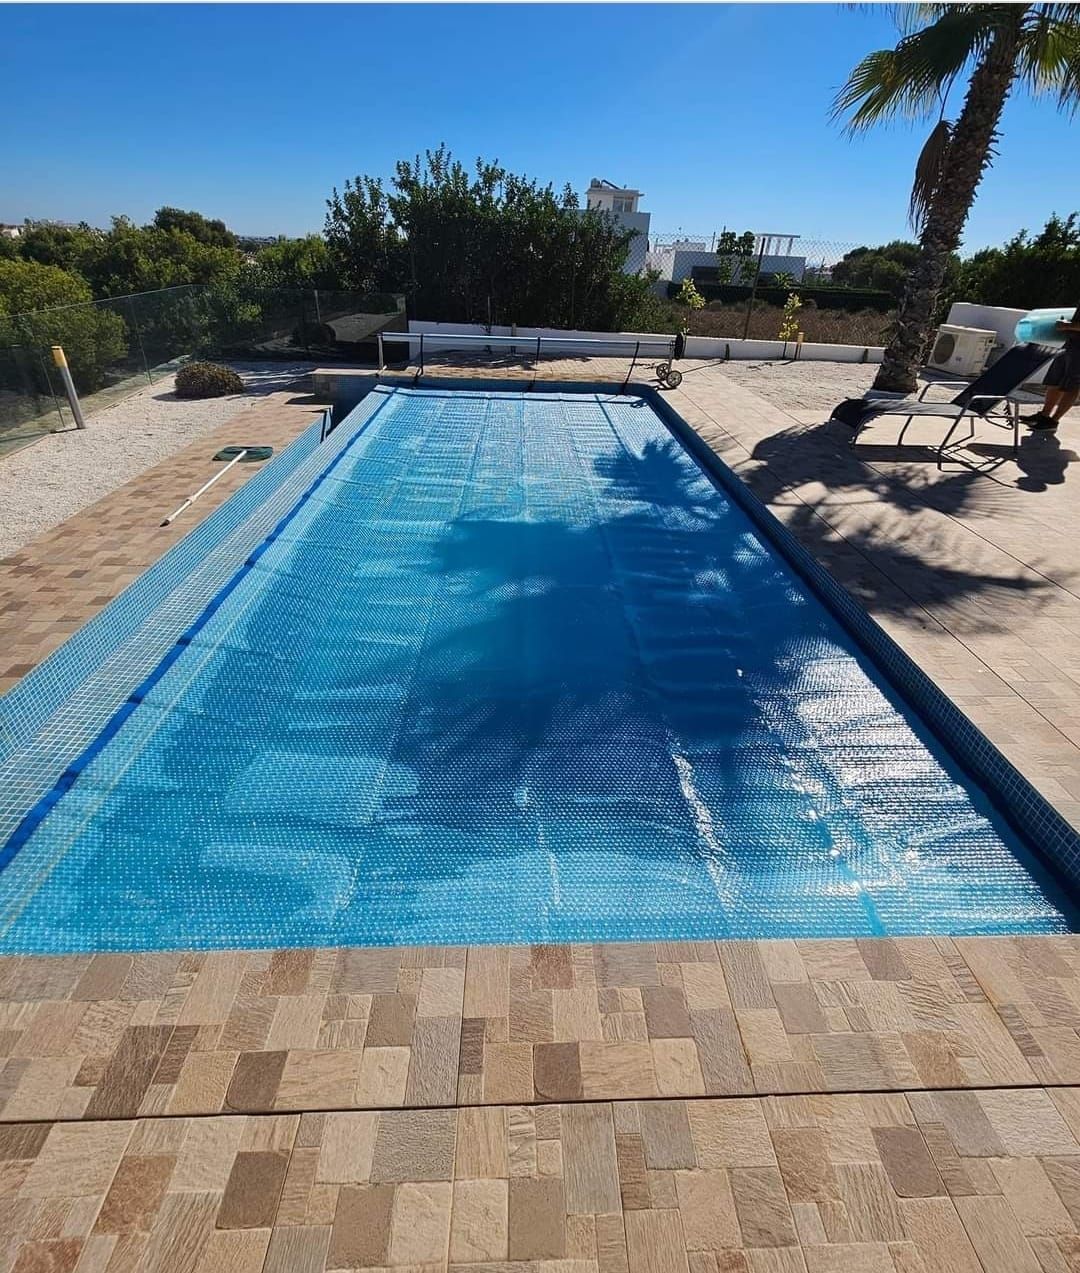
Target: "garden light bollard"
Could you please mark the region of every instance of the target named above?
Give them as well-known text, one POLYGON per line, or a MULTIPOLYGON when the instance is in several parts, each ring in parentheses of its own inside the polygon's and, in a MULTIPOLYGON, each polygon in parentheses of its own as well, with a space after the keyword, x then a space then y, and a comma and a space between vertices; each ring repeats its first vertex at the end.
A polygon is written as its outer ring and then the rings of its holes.
POLYGON ((74 420, 78 429, 85 429, 86 426, 77 394, 62 346, 57 345, 52 347, 53 360, 61 375, 74 420))

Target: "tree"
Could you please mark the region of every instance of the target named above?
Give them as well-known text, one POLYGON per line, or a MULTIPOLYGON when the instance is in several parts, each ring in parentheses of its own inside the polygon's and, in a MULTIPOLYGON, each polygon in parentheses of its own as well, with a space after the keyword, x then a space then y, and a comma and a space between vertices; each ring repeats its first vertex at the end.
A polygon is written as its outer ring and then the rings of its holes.
POLYGON ((750 230, 739 234, 730 230, 723 230, 716 241, 717 269, 716 281, 720 284, 734 283, 748 285, 752 283, 757 270, 756 248, 757 240, 755 234, 750 230))
POLYGON ((114 217, 109 231, 94 237, 76 264, 79 273, 89 282, 96 297, 114 297, 190 284, 222 283, 234 278, 242 267, 241 255, 233 248, 205 243, 185 229, 164 229, 155 225, 139 227, 125 217, 114 217))
POLYGON ((786 342, 797 340, 799 330, 798 311, 802 308, 803 304, 801 297, 796 293, 792 292, 788 296, 782 308, 782 319, 777 338, 786 342))
POLYGON ((91 249, 94 240, 100 236, 101 232, 84 223, 74 227, 45 223, 26 226, 15 243, 18 256, 25 260, 32 260, 44 265, 56 266, 75 273, 79 273, 80 263, 91 249))
POLYGON ((17 239, 4 241, 12 245, 9 255, 66 270, 88 282, 95 298, 116 297, 188 284, 217 283, 237 276, 244 261, 224 223, 204 218, 198 213, 163 207, 150 225, 139 227, 126 217, 114 217, 107 232, 84 224, 74 227, 45 224, 29 226, 17 239))
POLYGON ((704 298, 698 290, 692 278, 688 276, 683 279, 675 299, 677 304, 685 310, 685 315, 680 317, 680 329, 684 334, 689 333, 693 313, 704 308, 706 303, 704 298))
POLYGON ((395 289, 400 287, 407 270, 405 248, 393 223, 387 196, 380 179, 358 175, 355 181, 347 180, 341 195, 335 187, 328 201, 324 234, 332 267, 345 288, 364 292, 395 289))
POLYGON ((918 244, 909 241, 895 240, 889 243, 875 247, 862 246, 849 251, 832 267, 831 278, 833 283, 854 288, 890 291, 899 298, 902 294, 908 274, 920 258, 918 244))
POLYGON ((651 278, 623 272, 632 235, 606 214, 581 208, 569 187, 556 194, 554 187, 511 173, 496 162, 478 161, 470 171, 441 146, 411 161, 400 161, 388 191, 376 178, 359 177, 329 199, 325 235, 333 263, 347 285, 362 290, 407 291, 413 317, 438 320, 616 330, 633 322, 650 294, 651 278))
POLYGON ((894 48, 871 52, 855 68, 834 102, 834 115, 849 114, 849 128, 859 131, 889 118, 939 118, 919 157, 911 199, 911 218, 919 233, 919 256, 909 274, 892 336, 873 387, 908 393, 914 388, 935 320, 940 292, 982 177, 992 160, 1000 119, 1007 98, 1018 82, 1032 94, 1055 93, 1061 109, 1074 110, 1080 101, 1080 8, 1071 4, 952 4, 914 5, 901 11, 906 32, 894 48), (968 77, 964 103, 955 122, 944 118, 949 89, 967 72, 968 77))
POLYGON ((312 234, 301 238, 282 238, 260 249, 255 255, 254 265, 246 277, 246 282, 252 287, 270 289, 337 288, 338 282, 326 240, 320 235, 312 234))
POLYGON ((1051 216, 1043 230, 1032 239, 1023 229, 1001 248, 984 249, 961 263, 952 291, 956 298, 984 304, 1028 309, 1043 306, 1076 304, 1080 294, 1080 228, 1077 224, 1078 214, 1074 212, 1064 219, 1056 215, 1051 216))
MULTIPOLYGON (((831 267, 826 282, 832 285, 889 293, 898 301, 902 298, 910 274, 920 257, 920 249, 917 243, 904 240, 896 240, 876 247, 861 246, 849 251, 831 267)), ((961 258, 953 252, 949 257, 934 320, 938 321, 947 311, 949 302, 955 297, 961 268, 961 258)), ((813 275, 807 269, 802 282, 811 282, 813 275)))
POLYGON ((0 346, 25 346, 39 350, 55 344, 63 346, 75 382, 82 391, 97 388, 101 383, 106 369, 124 358, 128 349, 125 323, 120 316, 93 304, 90 289, 84 281, 58 267, 27 260, 0 260, 0 346))
POLYGON ((159 229, 167 231, 180 231, 188 234, 199 242, 209 246, 219 247, 238 248, 238 239, 220 219, 208 219, 198 212, 169 207, 161 207, 155 214, 153 225, 159 229))

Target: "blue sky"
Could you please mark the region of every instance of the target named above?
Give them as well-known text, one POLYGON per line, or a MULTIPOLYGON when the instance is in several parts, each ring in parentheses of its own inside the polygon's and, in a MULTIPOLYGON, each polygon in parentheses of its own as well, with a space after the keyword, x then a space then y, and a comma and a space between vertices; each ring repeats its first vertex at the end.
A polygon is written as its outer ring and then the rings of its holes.
MULTIPOLYGON (((851 140, 827 119, 831 96, 861 55, 896 38, 886 11, 826 5, 405 5, 4 6, 0 59, 1 221, 43 217, 105 224, 114 211, 145 221, 163 203, 197 209, 253 235, 319 230, 330 188, 359 172, 388 176, 396 159, 445 141, 464 159, 497 158, 517 171, 583 191, 593 174, 642 188, 654 231, 709 231, 724 225, 839 241, 877 242, 904 234, 909 177, 925 129, 897 126, 851 140)), ((1049 213, 1080 209, 1080 164, 1060 156, 1076 152, 1076 123, 1058 116, 1052 102, 1033 103, 1019 94, 1007 109, 999 158, 985 180, 968 226, 968 248, 1000 242, 1021 226, 1040 227, 1049 213)))

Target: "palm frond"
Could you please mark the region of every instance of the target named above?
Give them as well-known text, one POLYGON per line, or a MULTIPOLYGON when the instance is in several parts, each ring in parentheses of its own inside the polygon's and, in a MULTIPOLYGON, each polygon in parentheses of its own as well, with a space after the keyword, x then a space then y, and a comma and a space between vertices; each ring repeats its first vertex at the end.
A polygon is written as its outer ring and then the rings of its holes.
POLYGON ((833 118, 848 116, 848 130, 856 131, 890 118, 925 118, 939 109, 944 93, 973 57, 977 57, 992 38, 997 20, 993 5, 958 5, 928 6, 941 11, 931 24, 902 38, 895 48, 874 51, 861 60, 833 101, 833 118))
POLYGON ((938 20, 951 8, 968 7, 943 3, 910 3, 903 2, 891 4, 888 7, 896 25, 903 35, 909 35, 938 20))
POLYGON ((1071 115, 1080 111, 1080 58, 1073 59, 1060 77, 1058 84, 1058 105, 1060 110, 1071 115))
POLYGON ((1053 19, 1075 24, 1080 18, 1075 0, 1068 0, 1068 2, 1058 3, 1043 3, 1033 6, 1039 16, 1045 16, 1053 19))
POLYGON ((1080 5, 1047 4, 1038 6, 1027 24, 1018 58, 1018 72, 1029 91, 1036 95, 1051 92, 1057 95, 1059 106, 1070 113, 1080 108, 1080 5))
POLYGON ((928 136, 917 161, 909 205, 909 218, 916 233, 920 233, 941 180, 952 135, 952 123, 942 118, 928 136))

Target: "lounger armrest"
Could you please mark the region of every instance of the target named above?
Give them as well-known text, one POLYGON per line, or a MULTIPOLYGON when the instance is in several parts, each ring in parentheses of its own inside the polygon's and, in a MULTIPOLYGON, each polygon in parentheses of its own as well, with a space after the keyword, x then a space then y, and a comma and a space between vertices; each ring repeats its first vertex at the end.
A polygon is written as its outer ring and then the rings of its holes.
POLYGON ((933 388, 938 388, 950 391, 954 391, 956 387, 956 382, 929 381, 924 385, 917 395, 917 400, 921 401, 925 400, 926 394, 933 388))

